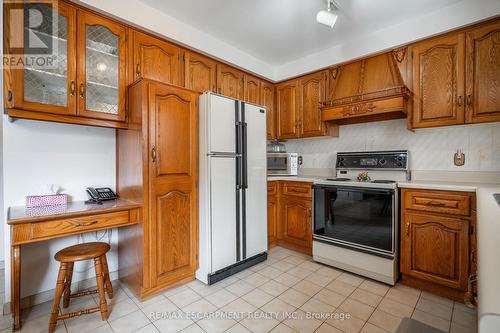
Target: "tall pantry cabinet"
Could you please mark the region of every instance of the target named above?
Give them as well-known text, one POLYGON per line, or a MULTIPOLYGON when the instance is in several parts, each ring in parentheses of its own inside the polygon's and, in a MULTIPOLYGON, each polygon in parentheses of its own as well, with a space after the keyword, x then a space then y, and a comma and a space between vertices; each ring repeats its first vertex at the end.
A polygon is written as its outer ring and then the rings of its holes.
POLYGON ((129 130, 119 130, 117 134, 117 188, 121 198, 143 203, 141 223, 132 227, 119 229, 119 244, 120 278, 141 297, 145 297, 165 288, 193 279, 197 266, 198 184, 198 101, 199 93, 182 88, 143 79, 133 84, 129 89, 129 130))

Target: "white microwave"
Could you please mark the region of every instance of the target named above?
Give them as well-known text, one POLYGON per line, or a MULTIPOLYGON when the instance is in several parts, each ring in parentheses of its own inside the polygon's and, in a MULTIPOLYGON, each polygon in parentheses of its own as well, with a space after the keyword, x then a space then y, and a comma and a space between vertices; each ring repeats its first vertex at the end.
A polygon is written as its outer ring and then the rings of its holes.
POLYGON ((267 175, 287 175, 294 176, 298 174, 298 153, 267 153, 267 175))

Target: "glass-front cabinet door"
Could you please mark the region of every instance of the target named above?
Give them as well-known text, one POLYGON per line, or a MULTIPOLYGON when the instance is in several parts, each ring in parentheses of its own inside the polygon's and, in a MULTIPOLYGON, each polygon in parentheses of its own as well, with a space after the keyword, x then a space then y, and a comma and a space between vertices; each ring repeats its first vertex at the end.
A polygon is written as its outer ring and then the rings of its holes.
POLYGON ((76 10, 72 7, 60 2, 44 3, 23 2, 5 6, 4 44, 10 56, 11 61, 6 67, 5 78, 8 88, 6 92, 7 105, 13 108, 31 111, 46 112, 60 114, 76 114, 76 59, 75 55, 76 47, 76 32, 75 28, 76 10))
POLYGON ((87 12, 78 11, 77 65, 78 71, 78 114, 86 117, 121 121, 125 121, 125 92, 126 86, 125 73, 126 65, 125 61, 126 51, 126 28, 115 22, 87 12))

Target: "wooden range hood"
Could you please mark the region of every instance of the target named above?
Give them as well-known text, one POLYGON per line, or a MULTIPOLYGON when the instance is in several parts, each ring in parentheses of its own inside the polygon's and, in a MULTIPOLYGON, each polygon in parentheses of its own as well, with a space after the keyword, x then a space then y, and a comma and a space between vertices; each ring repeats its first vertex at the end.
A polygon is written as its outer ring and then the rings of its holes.
POLYGON ((407 114, 407 105, 410 95, 410 91, 405 85, 401 74, 398 65, 406 55, 406 48, 405 48, 356 61, 330 69, 329 78, 330 78, 329 99, 322 104, 322 120, 332 125, 342 125, 401 118, 405 118, 407 114))

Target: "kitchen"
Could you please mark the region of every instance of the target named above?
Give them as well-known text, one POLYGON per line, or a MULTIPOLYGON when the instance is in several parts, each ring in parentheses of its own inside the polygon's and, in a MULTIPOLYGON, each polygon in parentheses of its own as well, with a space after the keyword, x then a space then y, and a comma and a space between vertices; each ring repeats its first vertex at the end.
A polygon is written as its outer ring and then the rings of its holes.
MULTIPOLYGON (((53 68, 4 64, 4 115, 2 119, 2 208, 5 218, 2 257, 4 269, 2 330, 48 331, 79 331, 334 332, 405 332, 409 331, 494 332, 500 328, 498 294, 499 265, 493 254, 498 248, 497 204, 493 195, 500 192, 500 134, 498 43, 500 9, 496 1, 438 1, 419 4, 391 1, 377 6, 361 1, 314 1, 306 5, 290 0, 290 4, 246 4, 220 1, 211 5, 227 6, 228 15, 214 14, 209 3, 139 0, 126 4, 88 0, 81 2, 46 2, 29 8, 48 17, 52 13, 43 6, 55 5, 59 25, 26 27, 43 41, 52 35, 55 54, 64 59, 53 68), (97 242, 106 244, 90 262, 66 263, 67 247, 97 242), (68 203, 39 209, 24 208, 49 194, 68 203), (243 9, 250 9, 248 17, 240 18, 243 9), (250 20, 265 18, 260 27, 250 20), (181 311, 180 319, 167 316, 181 311), (277 26, 293 26, 287 32, 277 26), (96 295, 87 294, 97 285, 96 295), (63 307, 54 300, 63 297, 63 307)), ((4 1, 4 40, 16 38, 17 6, 4 1)), ((6 42, 3 55, 17 55, 20 51, 6 42)))

